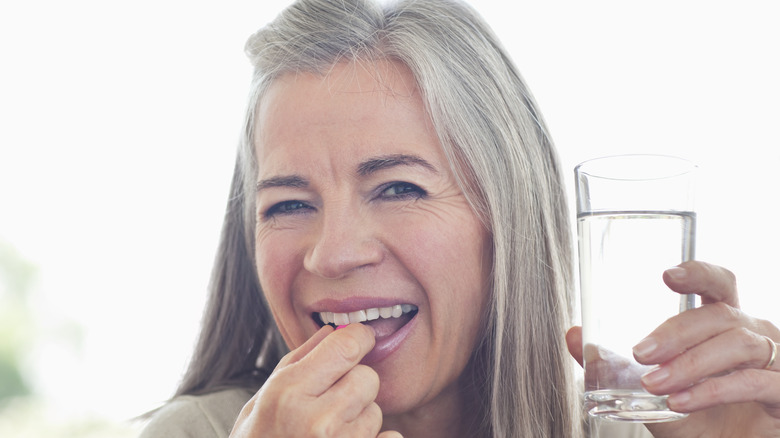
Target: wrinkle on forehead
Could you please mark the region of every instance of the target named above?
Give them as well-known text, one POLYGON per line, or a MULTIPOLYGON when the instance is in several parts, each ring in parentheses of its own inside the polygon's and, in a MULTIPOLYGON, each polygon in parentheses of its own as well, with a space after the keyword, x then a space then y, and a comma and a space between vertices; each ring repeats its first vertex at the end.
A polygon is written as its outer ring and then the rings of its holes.
MULTIPOLYGON (((338 99, 338 94, 347 95, 361 93, 369 93, 379 95, 387 102, 392 98, 394 104, 413 110, 423 99, 414 77, 410 69, 400 61, 389 59, 375 60, 355 60, 336 63, 324 74, 312 72, 292 72, 281 75, 271 83, 258 103, 254 121, 253 149, 263 142, 263 138, 273 126, 263 126, 269 117, 279 109, 274 106, 279 102, 279 95, 283 95, 303 82, 314 83, 318 80, 320 86, 310 88, 313 96, 320 93, 322 97, 338 99)), ((321 114, 323 118, 316 115, 307 122, 311 125, 327 119, 327 114, 321 114)), ((429 118, 424 116, 427 131, 432 134, 434 130, 429 118)), ((300 102, 301 108, 305 110, 306 102, 300 102)))

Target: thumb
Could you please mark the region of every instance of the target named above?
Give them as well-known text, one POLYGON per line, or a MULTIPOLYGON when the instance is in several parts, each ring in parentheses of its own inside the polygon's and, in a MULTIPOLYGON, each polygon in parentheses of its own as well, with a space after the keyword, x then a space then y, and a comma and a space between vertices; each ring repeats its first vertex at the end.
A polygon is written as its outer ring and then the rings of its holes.
POLYGON ((582 366, 583 364, 582 332, 582 327, 578 326, 573 326, 566 334, 566 341, 568 350, 574 359, 582 366))
POLYGON ((327 325, 323 327, 310 338, 300 346, 290 352, 282 358, 276 368, 280 369, 286 366, 297 362, 308 354, 329 334, 335 330, 330 326, 327 325))
POLYGON ((386 431, 381 433, 376 437, 379 438, 403 438, 403 437, 399 432, 393 431, 386 431))

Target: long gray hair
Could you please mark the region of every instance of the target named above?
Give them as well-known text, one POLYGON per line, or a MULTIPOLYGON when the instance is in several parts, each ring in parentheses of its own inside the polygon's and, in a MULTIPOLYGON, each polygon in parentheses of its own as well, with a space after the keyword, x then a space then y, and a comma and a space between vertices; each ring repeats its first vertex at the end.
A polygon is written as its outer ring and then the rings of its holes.
POLYGON ((565 197, 557 156, 537 106, 521 76, 489 27, 470 7, 456 0, 409 0, 382 6, 367 0, 300 0, 249 39, 245 48, 255 68, 246 120, 200 340, 178 394, 203 393, 234 384, 256 389, 286 350, 261 293, 254 262, 254 186, 257 166, 252 151, 255 110, 269 84, 281 74, 299 72, 326 73, 338 61, 393 59, 410 67, 444 151, 469 202, 491 233, 493 246, 492 299, 486 317, 485 336, 472 357, 485 412, 483 435, 498 437, 578 437, 579 420, 571 362, 565 347, 564 334, 571 320, 571 244, 565 197))

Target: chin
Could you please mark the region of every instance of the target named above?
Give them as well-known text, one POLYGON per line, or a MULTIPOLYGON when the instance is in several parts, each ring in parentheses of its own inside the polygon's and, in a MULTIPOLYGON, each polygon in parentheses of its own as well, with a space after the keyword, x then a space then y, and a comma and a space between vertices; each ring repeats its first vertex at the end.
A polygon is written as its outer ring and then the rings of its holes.
POLYGON ((379 374, 380 386, 376 401, 384 415, 398 415, 412 410, 421 404, 427 393, 426 384, 420 381, 421 377, 414 372, 408 370, 425 370, 418 365, 406 366, 391 360, 370 366, 379 374))

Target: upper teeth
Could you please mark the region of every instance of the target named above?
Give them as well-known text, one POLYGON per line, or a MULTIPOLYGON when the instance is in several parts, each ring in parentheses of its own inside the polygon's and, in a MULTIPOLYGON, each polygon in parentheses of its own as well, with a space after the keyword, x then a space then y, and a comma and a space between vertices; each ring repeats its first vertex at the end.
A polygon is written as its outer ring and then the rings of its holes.
POLYGON ((404 314, 417 310, 416 306, 409 304, 400 304, 389 307, 373 308, 346 313, 328 312, 320 312, 319 316, 324 324, 346 325, 352 323, 357 323, 379 319, 380 317, 385 319, 390 318, 397 318, 404 314))

